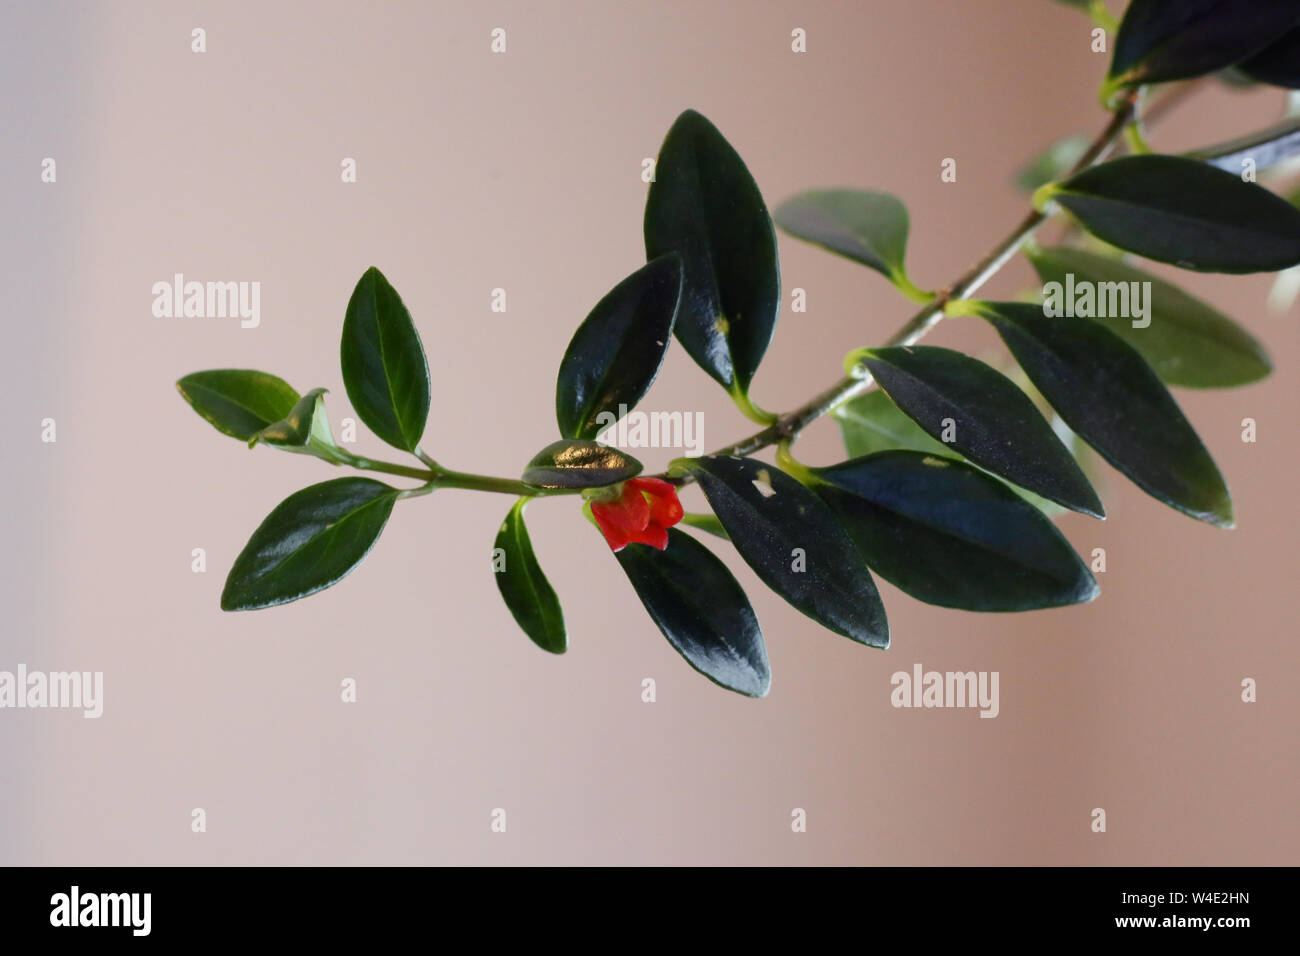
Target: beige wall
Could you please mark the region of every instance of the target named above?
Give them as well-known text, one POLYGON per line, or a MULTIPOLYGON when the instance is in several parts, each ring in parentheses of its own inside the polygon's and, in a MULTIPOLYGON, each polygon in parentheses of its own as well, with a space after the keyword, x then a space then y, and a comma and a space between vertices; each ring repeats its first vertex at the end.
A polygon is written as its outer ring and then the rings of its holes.
MULTIPOLYGON (((572 651, 552 659, 519 634, 497 596, 487 554, 508 498, 452 492, 402 503, 370 560, 336 590, 283 608, 233 616, 217 610, 224 571, 267 510, 297 487, 340 474, 305 458, 244 449, 199 422, 171 386, 184 372, 226 366, 266 368, 305 388, 329 386, 333 420, 350 415, 338 368, 339 327, 350 288, 368 264, 385 270, 412 309, 429 353, 435 410, 424 445, 453 467, 509 475, 552 437, 554 370, 572 329, 601 294, 642 261, 640 168, 681 108, 699 108, 731 138, 772 203, 806 186, 857 185, 896 192, 913 212, 913 278, 936 287, 960 272, 1023 215, 1009 176, 1024 157, 1061 133, 1100 128, 1094 90, 1106 58, 1089 53, 1087 19, 1048 0, 695 3, 39 4, 5 8, 3 74, 6 309, 3 632, 0 668, 104 670, 105 714, 0 711, 0 863, 1294 863, 1298 859, 1295 446, 1297 319, 1263 310, 1269 279, 1185 276, 1185 284, 1238 317, 1269 346, 1280 372, 1259 387, 1179 397, 1232 484, 1240 528, 1225 533, 1175 514, 1108 472, 1106 524, 1071 516, 1062 525, 1080 550, 1108 549, 1101 599, 1085 608, 989 617, 925 607, 883 584, 895 643, 876 653, 820 630, 739 571, 764 625, 775 675, 771 697, 758 703, 721 692, 686 667, 641 611, 615 561, 568 501, 540 502, 529 511, 535 546, 565 604, 572 651), (892 709, 888 677, 914 665, 1001 672, 1001 715, 892 709), (150 285, 173 275, 262 282, 262 324, 152 318, 150 285), (488 30, 508 29, 508 54, 489 55, 488 30), (37 422, 57 418, 58 444, 39 444, 37 422), (342 157, 358 159, 359 183, 338 182, 342 157), (43 156, 58 159, 58 184, 38 182, 43 156), (359 703, 338 702, 343 677, 359 680, 359 703), (491 288, 508 289, 508 314, 488 311, 491 288), (941 158, 958 159, 958 183, 939 183, 941 158), (493 807, 508 809, 508 833, 488 832, 493 807), (1238 441, 1245 416, 1259 420, 1258 444, 1238 441), (789 52, 792 28, 807 29, 809 53, 789 52), (1259 681, 1259 703, 1239 702, 1245 676, 1259 681), (1089 832, 1089 811, 1108 810, 1107 834, 1089 832), (808 833, 790 833, 791 808, 807 809, 808 833), (658 703, 640 702, 641 678, 658 680, 658 703), (208 53, 188 51, 194 26, 207 29, 208 53), (207 549, 209 572, 190 572, 193 547, 207 549), (207 810, 208 833, 189 831, 193 807, 207 810)), ((808 313, 784 315, 753 395, 764 407, 789 408, 831 380, 848 348, 879 343, 910 311, 878 276, 782 237, 784 287, 808 289, 808 313)), ((1213 92, 1155 135, 1157 146, 1189 147, 1272 121, 1279 99, 1213 92)), ((646 407, 703 411, 711 447, 749 430, 722 394, 676 349, 646 407)), ((820 422, 799 446, 812 462, 839 455, 833 426, 820 422)), ((980 350, 995 343, 983 331, 941 328, 933 342, 980 350)), ((1019 263, 989 289, 1009 298, 1029 279, 1019 263)))

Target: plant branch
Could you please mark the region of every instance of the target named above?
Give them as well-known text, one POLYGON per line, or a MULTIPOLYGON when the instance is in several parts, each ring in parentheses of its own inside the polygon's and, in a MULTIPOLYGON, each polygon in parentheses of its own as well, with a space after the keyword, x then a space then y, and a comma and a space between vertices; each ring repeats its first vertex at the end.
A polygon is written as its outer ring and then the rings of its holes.
MULTIPOLYGON (((934 296, 884 344, 891 346, 913 345, 944 318, 944 309, 948 302, 970 297, 1018 253, 1025 243, 1049 217, 1048 213, 1034 209, 994 249, 951 285, 934 296)), ((803 429, 836 406, 869 390, 874 382, 864 369, 848 375, 798 408, 782 415, 771 425, 741 440, 713 452, 718 456, 745 456, 777 443, 793 441, 803 429)), ((1136 94, 1129 92, 1118 104, 1106 126, 1067 175, 1071 175, 1098 162, 1108 155, 1134 117, 1136 94)), ((656 475, 679 486, 693 482, 691 475, 656 475)))

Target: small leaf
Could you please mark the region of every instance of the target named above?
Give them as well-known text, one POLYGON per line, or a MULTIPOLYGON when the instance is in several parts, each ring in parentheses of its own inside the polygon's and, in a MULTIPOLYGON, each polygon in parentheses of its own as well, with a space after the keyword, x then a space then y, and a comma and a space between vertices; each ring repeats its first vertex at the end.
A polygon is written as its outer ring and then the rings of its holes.
POLYGON ((1082 471, 1027 395, 1005 376, 976 359, 950 349, 918 346, 865 350, 864 362, 888 396, 930 435, 942 442, 947 432, 953 439, 945 444, 982 467, 1067 508, 1102 518, 1103 506, 1082 471))
POLYGON ((775 221, 787 233, 860 263, 882 274, 907 292, 917 292, 907 276, 904 263, 909 229, 909 217, 905 206, 895 197, 886 193, 844 189, 806 191, 782 203, 774 212, 775 221))
POLYGON ((932 437, 902 411, 883 390, 872 390, 834 408, 833 416, 838 422, 848 454, 852 458, 887 450, 905 449, 940 455, 952 455, 952 449, 932 437))
POLYGON ((730 540, 725 530, 714 514, 684 513, 681 523, 698 529, 725 540, 730 540))
POLYGON ((1077 134, 1058 139, 1042 153, 1018 171, 1015 178, 1016 185, 1026 193, 1030 193, 1068 173, 1084 155, 1091 141, 1089 137, 1077 134))
POLYGON ((1092 321, 1046 317, 1037 305, 981 302, 977 313, 991 322, 1030 379, 1073 430, 1121 472, 1154 497, 1195 518, 1223 527, 1233 526, 1232 502, 1219 470, 1172 397, 1139 353, 1108 329, 1092 321))
POLYGON ((329 587, 351 572, 367 555, 383 529, 400 491, 385 484, 368 478, 350 477, 323 482, 298 491, 279 504, 255 531, 228 574, 220 605, 225 611, 252 610, 291 602, 329 587))
POLYGON ((176 383, 180 393, 196 412, 224 434, 246 441, 259 431, 287 415, 299 399, 299 394, 281 378, 259 371, 236 369, 222 369, 197 372, 184 377, 176 383))
POLYGON ((617 449, 593 441, 561 440, 548 445, 530 461, 522 476, 524 482, 542 488, 574 489, 606 486, 623 481, 641 473, 642 463, 617 449))
POLYGON ((653 259, 672 251, 681 254, 685 278, 675 333, 687 352, 708 374, 734 394, 745 395, 771 339, 780 305, 780 284, 775 233, 760 192, 743 161, 714 125, 692 109, 678 116, 661 147, 645 209, 644 230, 647 258, 653 259))
POLYGON ((1278 40, 1263 50, 1237 65, 1236 69, 1257 81, 1287 88, 1300 89, 1300 26, 1285 34, 1278 40))
POLYGON ((670 643, 693 668, 724 688, 752 697, 765 697, 770 687, 770 669, 763 635, 748 599, 726 566, 707 548, 676 528, 671 528, 667 548, 662 552, 645 544, 632 543, 615 555, 652 619, 670 643))
POLYGON ((261 429, 249 439, 249 447, 261 442, 275 446, 287 451, 312 454, 329 459, 337 451, 325 408, 323 397, 327 390, 322 387, 311 390, 299 400, 285 417, 261 429))
POLYGON ((652 261, 622 281, 597 304, 578 329, 570 343, 561 364, 557 382, 556 409, 561 434, 568 438, 591 439, 635 406, 656 379, 670 340, 682 289, 682 263, 677 253, 670 253, 652 261))
POLYGON ((398 294, 379 270, 372 267, 359 280, 347 307, 341 343, 341 364, 347 394, 358 416, 382 440, 402 450, 414 451, 422 437, 430 405, 430 381, 424 350, 409 313, 398 294))
POLYGON ((824 502, 786 472, 753 458, 711 457, 684 460, 681 465, 691 471, 742 558, 768 586, 793 606, 831 630, 860 643, 883 648, 888 646, 889 636, 884 606, 856 546, 824 502))
POLYGON ((959 461, 908 451, 889 451, 858 458, 830 467, 811 470, 817 481, 811 486, 841 518, 870 567, 902 590, 927 603, 976 611, 1020 611, 1074 604, 1092 600, 1098 592, 1095 579, 1051 521, 1001 482, 959 461))
POLYGON ((524 509, 531 499, 525 497, 517 500, 502 524, 495 539, 494 548, 501 551, 504 558, 503 568, 494 568, 497 586, 505 603, 518 624, 532 641, 543 650, 557 654, 566 651, 567 639, 562 610, 555 592, 535 556, 524 520, 524 509))
POLYGON ((1300 12, 1294 0, 1133 0, 1125 12, 1115 43, 1107 84, 1115 88, 1203 76, 1241 61, 1274 42, 1300 20, 1300 12))
POLYGON ((1175 385, 1208 388, 1232 387, 1256 381, 1270 374, 1271 363, 1263 347, 1245 330, 1207 304, 1159 278, 1115 260, 1072 248, 1028 248, 1027 254, 1044 284, 1059 283, 1064 304, 1073 303, 1072 290, 1091 283, 1097 297, 1128 289, 1129 308, 1106 309, 1119 315, 1095 319, 1138 351, 1164 382, 1175 385), (1140 283, 1150 283, 1146 317, 1133 316, 1132 290, 1143 288, 1140 283))
POLYGON ((1275 271, 1300 263, 1300 213, 1266 189, 1194 160, 1164 155, 1129 156, 1089 168, 1059 184, 1047 187, 1049 197, 1062 205, 1091 232, 1111 244, 1146 257, 1192 270, 1231 273, 1275 271))

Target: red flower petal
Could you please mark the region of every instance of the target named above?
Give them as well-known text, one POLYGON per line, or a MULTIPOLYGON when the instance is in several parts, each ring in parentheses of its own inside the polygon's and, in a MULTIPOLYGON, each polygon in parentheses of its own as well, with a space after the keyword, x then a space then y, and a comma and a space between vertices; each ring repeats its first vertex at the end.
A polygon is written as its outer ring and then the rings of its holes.
POLYGON ((662 551, 668 546, 668 533, 667 529, 652 522, 641 534, 637 540, 641 543, 643 543, 662 551))
POLYGON ((611 502, 592 502, 593 514, 626 531, 631 535, 644 529, 650 521, 650 513, 649 506, 644 496, 629 484, 625 486, 619 499, 611 502))
POLYGON ((592 508, 593 516, 611 548, 615 552, 621 551, 629 542, 630 538, 629 533, 623 528, 607 520, 603 508, 598 509, 597 505, 593 503, 592 508))

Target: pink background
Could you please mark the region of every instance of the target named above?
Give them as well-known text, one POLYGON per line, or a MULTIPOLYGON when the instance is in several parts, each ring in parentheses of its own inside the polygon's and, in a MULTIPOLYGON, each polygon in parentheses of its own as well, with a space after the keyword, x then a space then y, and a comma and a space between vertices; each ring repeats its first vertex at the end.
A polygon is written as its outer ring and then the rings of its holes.
MULTIPOLYGON (((174 380, 203 367, 262 367, 305 389, 326 386, 334 423, 350 414, 337 363, 346 298, 366 266, 379 265, 410 305, 429 354, 435 404, 424 447, 450 467, 510 476, 554 435, 554 371, 572 330, 598 298, 643 260, 641 166, 682 108, 705 112, 742 153, 771 205, 803 188, 846 184, 895 192, 912 211, 911 273, 922 287, 947 284, 1018 221, 1027 205, 1010 184, 1020 162, 1059 135, 1103 125, 1094 93, 1108 57, 1089 52, 1089 20, 1048 0, 681 3, 45 3, 5 8, 3 28, 5 341, 5 425, 2 668, 104 670, 105 714, 0 710, 0 863, 391 863, 1280 864, 1297 862, 1296 445, 1297 318, 1263 309, 1271 278, 1180 275, 1179 282, 1240 319, 1269 347, 1279 371, 1261 386, 1178 397, 1232 485, 1240 528, 1226 533, 1175 514, 1107 470, 1105 524, 1070 515, 1061 524, 1081 553, 1108 549, 1101 599, 1080 609, 984 616, 923 606, 882 583, 895 640, 884 654, 824 632, 772 595, 719 543, 763 621, 775 677, 770 698, 754 702, 721 691, 687 668, 643 613, 621 571, 569 500, 536 502, 528 511, 535 547, 565 605, 572 650, 551 658, 522 637, 497 596, 488 550, 511 498, 448 491, 400 504, 372 557, 341 586, 292 606, 226 615, 217 606, 224 573, 261 517, 294 489, 344 473, 301 457, 245 448, 210 429, 175 395, 174 380), (919 662, 927 669, 1000 671, 1001 715, 891 708, 889 675, 919 662), (234 319, 154 319, 150 286, 178 271, 194 279, 262 282, 262 326, 243 330, 234 319), (507 29, 508 53, 489 53, 489 30, 507 29), (342 158, 357 158, 359 183, 340 183, 342 158), (44 156, 57 158, 58 184, 39 182, 44 156), (42 418, 58 420, 57 444, 38 441, 42 418), (1242 418, 1258 420, 1258 444, 1239 441, 1242 418), (508 289, 508 313, 489 311, 492 288, 508 289), (208 53, 190 53, 191 28, 206 28, 208 53), (958 159, 958 182, 939 182, 942 158, 958 159), (344 677, 358 680, 359 703, 339 702, 344 677), (1091 808, 1107 809, 1108 833, 1090 832, 1091 808), (1258 680, 1258 703, 1240 702, 1242 678, 1258 680), (190 572, 193 547, 207 549, 208 573, 190 572), (489 832, 494 807, 508 810, 507 833, 489 832), (808 53, 790 53, 793 28, 807 30, 808 53), (808 833, 791 833, 793 807, 807 810, 808 833), (190 832, 193 807, 206 809, 207 833, 190 832), (644 677, 657 680, 658 702, 640 702, 644 677)), ((913 311, 878 275, 781 237, 786 307, 753 396, 763 407, 789 409, 832 381, 846 350, 879 343, 913 311), (790 314, 788 289, 807 289, 808 313, 790 314)), ((1188 149, 1273 122, 1281 96, 1210 89, 1153 134, 1157 148, 1188 149)), ((703 411, 710 448, 753 430, 678 348, 643 408, 703 411)), ((818 422, 798 448, 814 464, 842 456, 833 424, 818 422)), ((952 322, 930 341, 985 353, 997 340, 952 322)), ((1011 298, 1030 283, 1019 261, 987 290, 1011 298)), ((386 446, 365 436, 353 449, 383 458, 386 446)), ((655 471, 673 453, 645 451, 655 471)))

